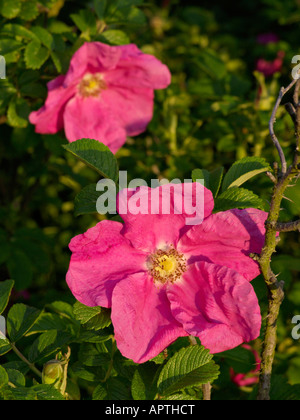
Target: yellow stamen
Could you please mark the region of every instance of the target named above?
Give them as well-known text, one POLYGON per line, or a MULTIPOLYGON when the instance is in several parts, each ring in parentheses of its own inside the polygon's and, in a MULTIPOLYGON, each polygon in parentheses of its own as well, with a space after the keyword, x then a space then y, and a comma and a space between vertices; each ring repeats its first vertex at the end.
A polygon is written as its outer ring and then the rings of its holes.
POLYGON ((177 280, 181 278, 182 274, 186 271, 186 260, 183 254, 179 254, 177 250, 172 246, 171 246, 164 250, 159 249, 153 254, 149 255, 148 264, 149 272, 153 278, 155 282, 163 283, 169 282, 173 283, 177 280))
POLYGON ((101 91, 106 89, 108 87, 103 79, 103 75, 100 73, 93 74, 89 73, 87 73, 83 78, 79 85, 78 86, 79 93, 84 97, 88 97, 92 96, 96 97, 100 95, 101 91))

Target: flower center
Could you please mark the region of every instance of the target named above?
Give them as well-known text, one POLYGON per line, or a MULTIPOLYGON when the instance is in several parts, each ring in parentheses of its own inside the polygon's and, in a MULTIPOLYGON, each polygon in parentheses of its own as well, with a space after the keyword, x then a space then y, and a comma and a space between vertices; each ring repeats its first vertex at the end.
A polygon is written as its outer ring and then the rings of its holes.
POLYGON ((94 96, 95 97, 100 95, 101 91, 105 90, 108 87, 103 79, 103 75, 100 73, 90 74, 92 73, 87 73, 83 78, 78 87, 79 93, 80 91, 81 96, 86 97, 94 96))
POLYGON ((187 270, 186 260, 183 254, 178 253, 178 252, 172 245, 166 249, 158 249, 155 253, 150 255, 148 261, 148 267, 150 275, 152 276, 155 282, 163 283, 169 282, 173 283, 177 280, 180 279, 182 274, 187 270))

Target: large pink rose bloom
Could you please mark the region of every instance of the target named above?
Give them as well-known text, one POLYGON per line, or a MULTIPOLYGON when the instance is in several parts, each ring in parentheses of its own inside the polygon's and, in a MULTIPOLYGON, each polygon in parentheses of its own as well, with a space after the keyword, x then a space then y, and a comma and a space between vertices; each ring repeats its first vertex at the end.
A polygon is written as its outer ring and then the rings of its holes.
POLYGON ((43 134, 52 134, 56 133, 64 128, 68 140, 72 142, 82 138, 90 138, 98 140, 105 144, 115 153, 125 142, 127 136, 135 136, 143 132, 153 117, 154 89, 164 89, 171 83, 171 76, 168 68, 153 56, 141 52, 136 45, 110 46, 97 42, 90 42, 83 45, 74 55, 71 61, 69 70, 65 76, 61 75, 48 84, 48 96, 44 106, 39 110, 30 114, 30 122, 36 126, 36 132, 43 134))
POLYGON ((119 195, 118 210, 122 209, 124 224, 112 221, 102 221, 85 233, 72 239, 70 246, 72 253, 67 282, 76 299, 88 306, 100 306, 113 309, 111 315, 118 347, 122 354, 138 363, 142 363, 156 356, 179 337, 191 335, 199 337, 202 343, 213 353, 221 352, 257 338, 260 332, 261 318, 258 301, 250 281, 259 275, 259 266, 248 254, 261 252, 264 242, 266 213, 256 209, 234 210, 212 214, 214 203, 212 193, 199 183, 193 183, 189 191, 183 190, 183 184, 169 184, 153 189, 142 187, 135 192, 124 189, 119 195), (186 225, 191 213, 191 205, 196 203, 194 213, 202 217, 203 223, 186 225), (142 203, 139 214, 135 211, 125 213, 124 208, 129 209, 132 203, 142 203), (165 214, 161 204, 165 198, 169 206, 169 214, 165 214), (152 210, 150 215, 145 210, 146 204, 152 210), (155 190, 155 201, 149 192, 155 190), (202 204, 197 201, 196 197, 202 197, 202 204), (124 206, 126 196, 128 205, 124 206))

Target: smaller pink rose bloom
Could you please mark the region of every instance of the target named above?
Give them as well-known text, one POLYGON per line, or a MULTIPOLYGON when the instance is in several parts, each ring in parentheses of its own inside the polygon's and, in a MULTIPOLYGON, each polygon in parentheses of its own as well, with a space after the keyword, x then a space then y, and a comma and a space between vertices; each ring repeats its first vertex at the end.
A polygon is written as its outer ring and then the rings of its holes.
POLYGON ((118 348, 124 356, 138 363, 143 363, 156 356, 178 338, 191 335, 199 337, 202 344, 213 353, 225 351, 258 337, 261 325, 261 315, 257 298, 250 281, 260 274, 259 265, 250 257, 249 253, 260 253, 264 243, 266 213, 257 209, 233 210, 212 214, 214 203, 212 193, 199 183, 193 183, 185 190, 186 184, 167 184, 154 189, 142 186, 135 191, 125 189, 120 192, 118 198, 118 211, 125 223, 104 220, 85 233, 72 239, 70 246, 72 255, 66 280, 76 299, 88 306, 99 306, 111 308, 111 316, 118 348), (196 224, 186 224, 192 215, 203 222, 196 224), (134 211, 132 203, 140 204, 140 212, 134 211))
POLYGON ((266 61, 265 59, 261 58, 257 61, 256 66, 256 70, 265 75, 265 77, 269 77, 273 75, 273 74, 281 71, 283 63, 283 59, 285 55, 284 51, 279 51, 275 60, 271 61, 266 61))
POLYGON ((234 369, 232 367, 230 370, 230 374, 232 382, 233 382, 239 387, 244 387, 253 385, 259 382, 259 376, 261 361, 257 351, 253 349, 250 345, 244 344, 245 345, 241 346, 250 351, 254 354, 255 360, 256 363, 254 368, 248 373, 235 373, 234 369))
POLYGON ((120 46, 111 46, 98 42, 90 42, 83 45, 73 56, 67 74, 60 76, 48 83, 48 97, 43 107, 37 111, 31 113, 29 117, 31 123, 35 125, 36 132, 43 134, 53 134, 63 129, 70 143, 82 138, 91 138, 103 142, 114 154, 125 142, 127 136, 135 136, 145 131, 153 116, 154 96, 154 89, 165 89, 171 82, 171 75, 167 67, 152 55, 142 53, 135 44, 120 46))

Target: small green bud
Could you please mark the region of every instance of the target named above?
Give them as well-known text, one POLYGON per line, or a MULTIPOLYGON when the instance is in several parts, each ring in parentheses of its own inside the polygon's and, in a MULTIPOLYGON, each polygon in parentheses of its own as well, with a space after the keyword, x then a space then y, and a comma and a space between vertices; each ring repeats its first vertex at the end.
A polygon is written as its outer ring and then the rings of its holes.
POLYGON ((57 360, 54 360, 47 362, 44 366, 42 374, 42 380, 43 384, 55 384, 55 388, 59 389, 61 385, 64 378, 64 370, 61 362, 57 360))

